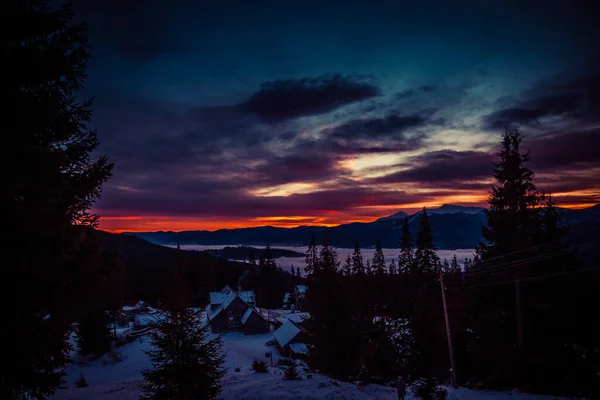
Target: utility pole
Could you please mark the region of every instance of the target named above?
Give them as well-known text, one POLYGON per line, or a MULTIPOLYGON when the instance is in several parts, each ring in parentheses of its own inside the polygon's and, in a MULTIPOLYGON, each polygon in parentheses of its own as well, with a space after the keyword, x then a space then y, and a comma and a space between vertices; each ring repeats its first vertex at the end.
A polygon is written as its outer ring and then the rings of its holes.
POLYGON ((449 350, 449 356, 451 365, 453 385, 454 389, 458 387, 454 358, 454 354, 452 340, 451 330, 448 313, 447 306, 445 288, 443 280, 443 273, 441 267, 439 270, 440 279, 440 283, 444 313, 447 338, 449 350))

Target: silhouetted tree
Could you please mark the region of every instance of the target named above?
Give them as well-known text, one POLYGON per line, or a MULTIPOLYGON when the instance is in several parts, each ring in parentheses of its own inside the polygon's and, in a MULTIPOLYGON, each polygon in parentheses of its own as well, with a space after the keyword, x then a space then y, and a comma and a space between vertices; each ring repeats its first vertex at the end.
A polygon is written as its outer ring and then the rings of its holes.
POLYGON ((341 272, 342 272, 343 275, 347 276, 351 276, 352 274, 352 259, 350 255, 351 254, 348 254, 344 265, 341 272))
POLYGON ((366 263, 365 270, 366 275, 371 276, 373 275, 373 271, 370 260, 367 259, 366 263))
POLYGON ((111 317, 105 310, 100 307, 90 307, 82 318, 78 320, 76 341, 78 346, 78 353, 81 355, 91 355, 89 354, 100 355, 109 351, 111 347, 112 339, 110 328, 111 317))
POLYGON ((371 266, 373 275, 381 276, 386 274, 386 268, 384 255, 381 246, 379 239, 378 241, 377 239, 375 251, 373 259, 373 262, 371 266))
POLYGON ((461 272, 461 269, 460 265, 459 265, 455 254, 454 254, 449 266, 449 270, 448 271, 452 273, 457 273, 461 272))
POLYGON ((221 389, 221 381, 225 373, 223 366, 224 360, 221 337, 209 339, 210 332, 208 324, 202 324, 200 313, 188 308, 187 301, 187 292, 182 277, 182 264, 175 265, 173 282, 165 306, 166 310, 162 318, 154 323, 155 330, 151 333, 152 350, 146 351, 152 364, 152 368, 142 371, 144 378, 143 386, 143 399, 189 399, 193 398, 210 399, 217 399, 221 389))
POLYGON ((316 239, 314 235, 313 235, 307 251, 305 259, 305 265, 306 263, 305 269, 306 275, 309 277, 313 276, 315 268, 319 268, 320 261, 316 243, 316 239))
POLYGON ((326 375, 343 380, 349 380, 357 375, 359 367, 359 360, 357 344, 355 337, 356 333, 353 329, 353 311, 348 300, 346 292, 342 288, 338 266, 337 253, 324 241, 319 257, 320 261, 319 267, 311 269, 310 281, 305 300, 306 310, 310 315, 305 324, 306 328, 311 334, 311 342, 312 346, 308 360, 310 366, 326 375))
POLYGON ((355 244, 354 251, 352 257, 352 274, 358 276, 365 275, 365 270, 363 258, 360 250, 358 241, 356 241, 355 244))
POLYGON ((396 264, 394 259, 393 258, 389 266, 389 270, 388 270, 390 275, 396 275, 398 272, 398 268, 397 270, 396 264))
POLYGON ((60 385, 68 358, 68 335, 86 291, 95 284, 95 273, 88 269, 89 258, 81 248, 88 235, 87 227, 96 225, 98 217, 89 211, 100 194, 101 186, 110 176, 112 166, 105 157, 94 158, 98 142, 96 132, 87 128, 91 118, 91 103, 78 101, 86 74, 85 70, 89 59, 86 25, 72 22, 73 11, 69 4, 53 10, 49 1, 27 1, 9 0, 3 3, 3 13, 15 28, 6 30, 2 36, 2 61, 3 69, 2 102, 5 106, 1 131, 6 153, 2 160, 2 170, 8 172, 3 176, 1 200, 3 215, 1 241, 5 250, 0 271, 0 310, 3 320, 2 341, 4 347, 0 363, 0 397, 4 399, 23 398, 45 398, 52 395, 60 385))
POLYGON ((400 253, 398 261, 398 269, 399 273, 407 273, 411 271, 413 267, 414 260, 413 247, 414 244, 409 225, 408 216, 405 216, 404 221, 402 227, 402 234, 400 242, 400 253))
POLYGON ((416 270, 422 273, 426 273, 436 271, 440 262, 436 253, 436 249, 433 243, 433 234, 426 210, 424 207, 420 217, 420 227, 417 236, 415 256, 414 261, 416 270))

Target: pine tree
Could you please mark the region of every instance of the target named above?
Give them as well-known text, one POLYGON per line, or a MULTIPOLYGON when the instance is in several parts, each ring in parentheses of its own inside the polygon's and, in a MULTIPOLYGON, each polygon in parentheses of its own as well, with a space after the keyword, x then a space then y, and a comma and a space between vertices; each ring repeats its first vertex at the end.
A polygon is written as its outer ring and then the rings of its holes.
POLYGON ((352 259, 350 255, 351 254, 348 254, 344 265, 342 268, 342 274, 346 276, 351 276, 352 274, 352 259))
POLYGON ((449 272, 452 273, 457 273, 461 272, 461 268, 458 262, 455 254, 454 254, 449 266, 449 272))
POLYGON ((157 321, 154 325, 154 330, 151 335, 152 350, 146 351, 152 364, 152 368, 142 371, 144 379, 142 399, 217 399, 221 389, 221 381, 226 372, 223 366, 225 357, 222 350, 222 340, 220 336, 209 340, 210 331, 208 324, 202 324, 200 312, 187 308, 187 294, 182 275, 181 265, 176 265, 174 272, 174 280, 166 304, 166 311, 162 319, 157 321))
POLYGON ((83 318, 78 321, 76 341, 78 346, 78 353, 81 355, 100 355, 104 354, 110 350, 112 341, 112 337, 110 329, 110 325, 111 319, 109 314, 100 307, 92 307, 83 318))
POLYGON ((445 257, 441 267, 443 272, 446 273, 450 272, 450 265, 447 260, 445 257))
POLYGON ((352 274, 356 276, 366 275, 365 274, 365 270, 364 263, 360 248, 359 247, 358 241, 356 241, 354 251, 352 257, 352 274))
POLYGON ((294 267, 292 264, 291 269, 291 276, 294 277, 296 276, 296 272, 294 267))
POLYGON ((316 244, 316 239, 314 235, 313 235, 307 251, 305 259, 305 265, 306 263, 305 269, 306 275, 309 277, 313 276, 315 269, 319 268, 320 261, 316 244))
POLYGON ((101 186, 110 176, 112 166, 105 157, 95 158, 98 141, 96 132, 87 128, 92 116, 90 101, 79 102, 89 57, 86 26, 82 23, 72 23, 73 9, 69 4, 54 10, 51 1, 27 1, 9 0, 3 3, 3 12, 18 29, 7 29, 2 36, 2 61, 3 69, 2 102, 5 106, 1 131, 6 155, 1 159, 3 175, 1 203, 3 213, 1 241, 4 249, 0 279, 0 311, 3 319, 2 348, 0 362, 0 398, 45 398, 51 396, 61 384, 69 350, 68 334, 79 309, 87 306, 82 302, 87 290, 96 283, 95 272, 88 269, 88 257, 82 251, 89 234, 87 227, 96 225, 98 217, 90 211, 101 190, 101 186))
POLYGON ((438 266, 440 262, 433 242, 433 235, 427 213, 425 208, 424 208, 420 217, 420 224, 419 231, 417 235, 417 239, 414 263, 417 271, 421 273, 428 273, 437 271, 438 266))
POLYGON ((389 266, 389 275, 396 275, 398 272, 398 268, 397 270, 396 264, 394 259, 393 258, 389 266))
POLYGON ((357 353, 357 344, 353 327, 354 313, 348 301, 346 293, 341 289, 342 283, 338 269, 337 253, 325 241, 320 252, 320 264, 318 268, 311 269, 310 281, 305 300, 305 307, 310 316, 305 322, 306 329, 311 333, 311 349, 308 362, 311 367, 326 375, 339 379, 348 380, 356 376, 359 366, 359 359, 357 353))
POLYGON ((413 239, 411 234, 409 225, 408 216, 405 216, 404 221, 402 227, 402 234, 400 242, 400 254, 398 260, 398 269, 399 273, 407 273, 412 271, 414 261, 413 246, 413 239))
POLYGON ((375 251, 373 259, 373 262, 371 266, 373 275, 381 276, 386 274, 386 268, 384 255, 381 246, 379 239, 378 241, 377 239, 375 251))
POLYGON ((371 276, 373 275, 373 271, 370 260, 367 259, 366 263, 365 270, 366 275, 371 276))

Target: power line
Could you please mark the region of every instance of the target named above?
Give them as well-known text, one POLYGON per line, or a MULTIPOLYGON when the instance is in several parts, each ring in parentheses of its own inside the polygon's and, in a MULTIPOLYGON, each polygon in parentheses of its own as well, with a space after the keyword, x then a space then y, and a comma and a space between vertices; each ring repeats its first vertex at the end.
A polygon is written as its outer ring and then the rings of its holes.
POLYGON ((456 276, 460 275, 465 276, 472 276, 487 273, 497 272, 511 268, 516 266, 530 263, 534 261, 537 261, 561 255, 565 255, 575 251, 587 248, 592 247, 597 243, 600 243, 600 239, 591 242, 547 253, 516 260, 506 263, 492 266, 475 268, 468 271, 452 272, 446 273, 445 276, 456 276))
MULTIPOLYGON (((524 249, 511 252, 501 255, 489 258, 485 260, 480 260, 479 265, 489 264, 491 261, 508 257, 509 256, 531 251, 535 249, 564 241, 566 239, 571 239, 575 237, 583 236, 593 234, 597 232, 600 233, 600 227, 586 232, 579 232, 576 234, 552 241, 524 249)), ((494 267, 493 265, 488 267, 494 267)))
MULTIPOLYGON (((543 275, 529 278, 520 279, 520 282, 539 280, 557 276, 561 276, 570 274, 600 270, 597 266, 596 268, 589 268, 580 270, 563 272, 559 273, 543 275)), ((515 280, 511 280, 507 281, 497 282, 485 284, 471 285, 465 285, 467 286, 462 285, 450 286, 452 288, 470 288, 477 287, 492 286, 506 284, 515 283, 515 280)))

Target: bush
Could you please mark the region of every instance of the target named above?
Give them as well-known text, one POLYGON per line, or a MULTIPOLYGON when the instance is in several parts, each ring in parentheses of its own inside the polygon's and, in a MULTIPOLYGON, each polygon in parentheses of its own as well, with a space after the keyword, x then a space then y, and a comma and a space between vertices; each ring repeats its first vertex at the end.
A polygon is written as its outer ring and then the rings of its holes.
POLYGON ((88 387, 89 385, 84 375, 82 374, 81 374, 79 379, 75 382, 75 386, 78 388, 88 387))
POLYGON ((447 395, 447 390, 439 385, 437 381, 433 378, 422 378, 413 383, 413 388, 415 396, 421 398, 425 400, 442 400, 446 399, 447 395))
POLYGON ((286 367, 285 370, 284 375, 284 379, 289 380, 295 380, 300 379, 295 363, 292 363, 292 364, 286 367))
POLYGON ((266 373, 268 372, 268 368, 267 364, 263 361, 262 361, 255 359, 252 364, 252 368, 255 372, 260 373, 266 373))
POLYGON ((284 357, 285 358, 280 358, 277 363, 278 366, 290 366, 295 365, 295 363, 293 359, 288 358, 284 357))
POLYGON ((235 370, 235 372, 239 373, 241 371, 240 367, 236 367, 235 370))

